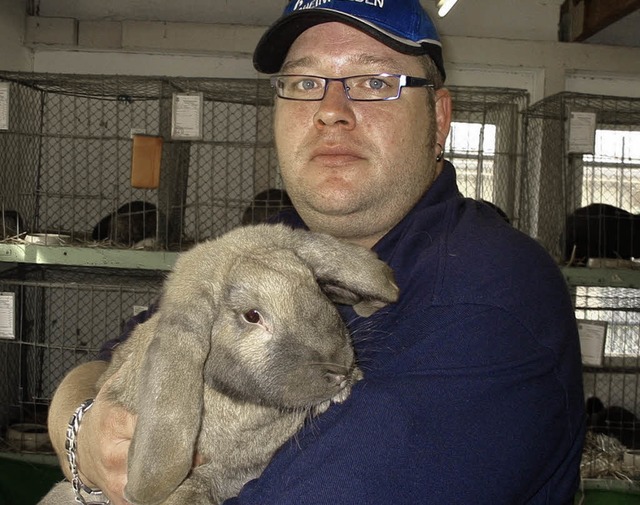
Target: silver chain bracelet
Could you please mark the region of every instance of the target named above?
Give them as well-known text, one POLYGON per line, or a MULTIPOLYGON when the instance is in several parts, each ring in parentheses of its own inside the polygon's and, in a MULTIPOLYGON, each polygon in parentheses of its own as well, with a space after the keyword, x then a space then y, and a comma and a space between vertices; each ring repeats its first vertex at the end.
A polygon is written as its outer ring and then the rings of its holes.
POLYGON ((109 505, 109 499, 103 499, 103 491, 91 489, 81 481, 78 471, 77 462, 77 437, 82 418, 86 412, 90 409, 93 404, 94 399, 88 399, 77 408, 71 418, 67 427, 65 447, 72 479, 71 482, 75 495, 75 502, 84 505, 92 504, 93 505, 109 505), (89 501, 81 494, 84 492, 89 496, 89 501))

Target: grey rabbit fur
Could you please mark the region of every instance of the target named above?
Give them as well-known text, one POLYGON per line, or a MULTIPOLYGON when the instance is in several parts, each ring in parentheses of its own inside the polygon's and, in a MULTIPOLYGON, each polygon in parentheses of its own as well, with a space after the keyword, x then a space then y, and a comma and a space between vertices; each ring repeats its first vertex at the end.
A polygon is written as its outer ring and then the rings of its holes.
MULTIPOLYGON (((367 317, 399 296, 391 269, 370 250, 321 234, 291 229, 283 225, 256 225, 237 228, 217 239, 200 244, 180 255, 164 286, 157 313, 136 328, 130 338, 116 349, 115 356, 102 381, 116 374, 108 384, 111 398, 138 415, 128 461, 128 482, 124 494, 133 505, 217 504, 237 494, 246 482, 259 476, 277 449, 298 431, 307 418, 325 411, 331 403, 345 401, 353 384, 363 376, 356 364, 348 332, 333 302, 352 305, 357 314, 367 317), (191 470, 195 451, 207 462, 191 470)), ((74 503, 58 499, 40 504, 57 505, 74 503)))

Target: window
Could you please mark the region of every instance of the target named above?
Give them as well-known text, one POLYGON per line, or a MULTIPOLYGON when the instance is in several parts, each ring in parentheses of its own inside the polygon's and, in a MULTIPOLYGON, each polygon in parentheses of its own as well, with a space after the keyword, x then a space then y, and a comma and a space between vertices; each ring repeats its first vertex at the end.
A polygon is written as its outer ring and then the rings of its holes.
POLYGON ((592 287, 578 286, 576 290, 576 318, 595 321, 604 321, 608 323, 605 344, 605 357, 625 357, 637 359, 640 355, 640 290, 631 288, 601 287, 592 287))
POLYGON ((496 140, 496 126, 492 124, 457 122, 452 122, 451 129, 445 148, 448 158, 456 167, 458 187, 464 196, 479 199, 495 202, 494 171, 494 163, 496 140))
POLYGON ((597 130, 595 141, 595 154, 583 156, 583 167, 581 201, 581 206, 585 206, 591 203, 603 203, 618 207, 632 213, 640 213, 640 131, 597 130))

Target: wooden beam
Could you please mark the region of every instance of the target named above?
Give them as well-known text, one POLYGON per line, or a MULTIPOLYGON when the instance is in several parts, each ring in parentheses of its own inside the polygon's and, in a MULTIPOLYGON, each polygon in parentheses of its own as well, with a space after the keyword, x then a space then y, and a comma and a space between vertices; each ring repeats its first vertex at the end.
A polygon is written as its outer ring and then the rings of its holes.
POLYGON ((570 42, 583 41, 594 35, 605 28, 635 11, 640 9, 640 0, 565 0, 561 8, 561 40, 570 42))

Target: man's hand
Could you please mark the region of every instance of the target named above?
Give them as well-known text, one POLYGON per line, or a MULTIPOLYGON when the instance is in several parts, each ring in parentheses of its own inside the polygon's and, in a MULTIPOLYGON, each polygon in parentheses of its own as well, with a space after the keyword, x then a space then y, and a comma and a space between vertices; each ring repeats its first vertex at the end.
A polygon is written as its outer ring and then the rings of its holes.
MULTIPOLYGON (((93 406, 83 415, 77 438, 77 464, 79 475, 83 483, 92 488, 99 488, 109 499, 113 505, 129 505, 123 495, 126 479, 128 451, 135 427, 136 417, 107 398, 106 386, 115 376, 110 379, 100 391, 96 391, 95 385, 102 373, 106 370, 108 362, 94 361, 80 365, 71 371, 62 381, 55 393, 49 411, 48 427, 53 445, 58 455, 63 472, 70 479, 69 467, 65 447, 66 429, 72 413, 86 398, 94 398, 93 406)), ((194 455, 194 466, 206 463, 199 455, 194 455)))
POLYGON ((96 384, 109 365, 105 361, 92 361, 80 365, 70 371, 59 385, 52 399, 48 417, 48 430, 62 469, 67 479, 71 479, 70 471, 65 447, 67 426, 74 411, 88 398, 94 398, 94 405, 83 415, 77 436, 77 445, 76 462, 81 480, 89 487, 101 489, 111 501, 113 505, 123 505, 127 504, 123 497, 123 491, 126 483, 127 451, 134 431, 135 417, 107 400, 104 389, 97 391, 96 384))
POLYGON ((109 499, 113 505, 124 505, 128 504, 123 495, 127 479, 127 459, 129 446, 134 432, 136 417, 121 407, 111 402, 106 398, 104 386, 96 397, 90 410, 84 415, 78 434, 78 450, 77 459, 79 474, 83 483, 92 488, 99 488, 109 499))

